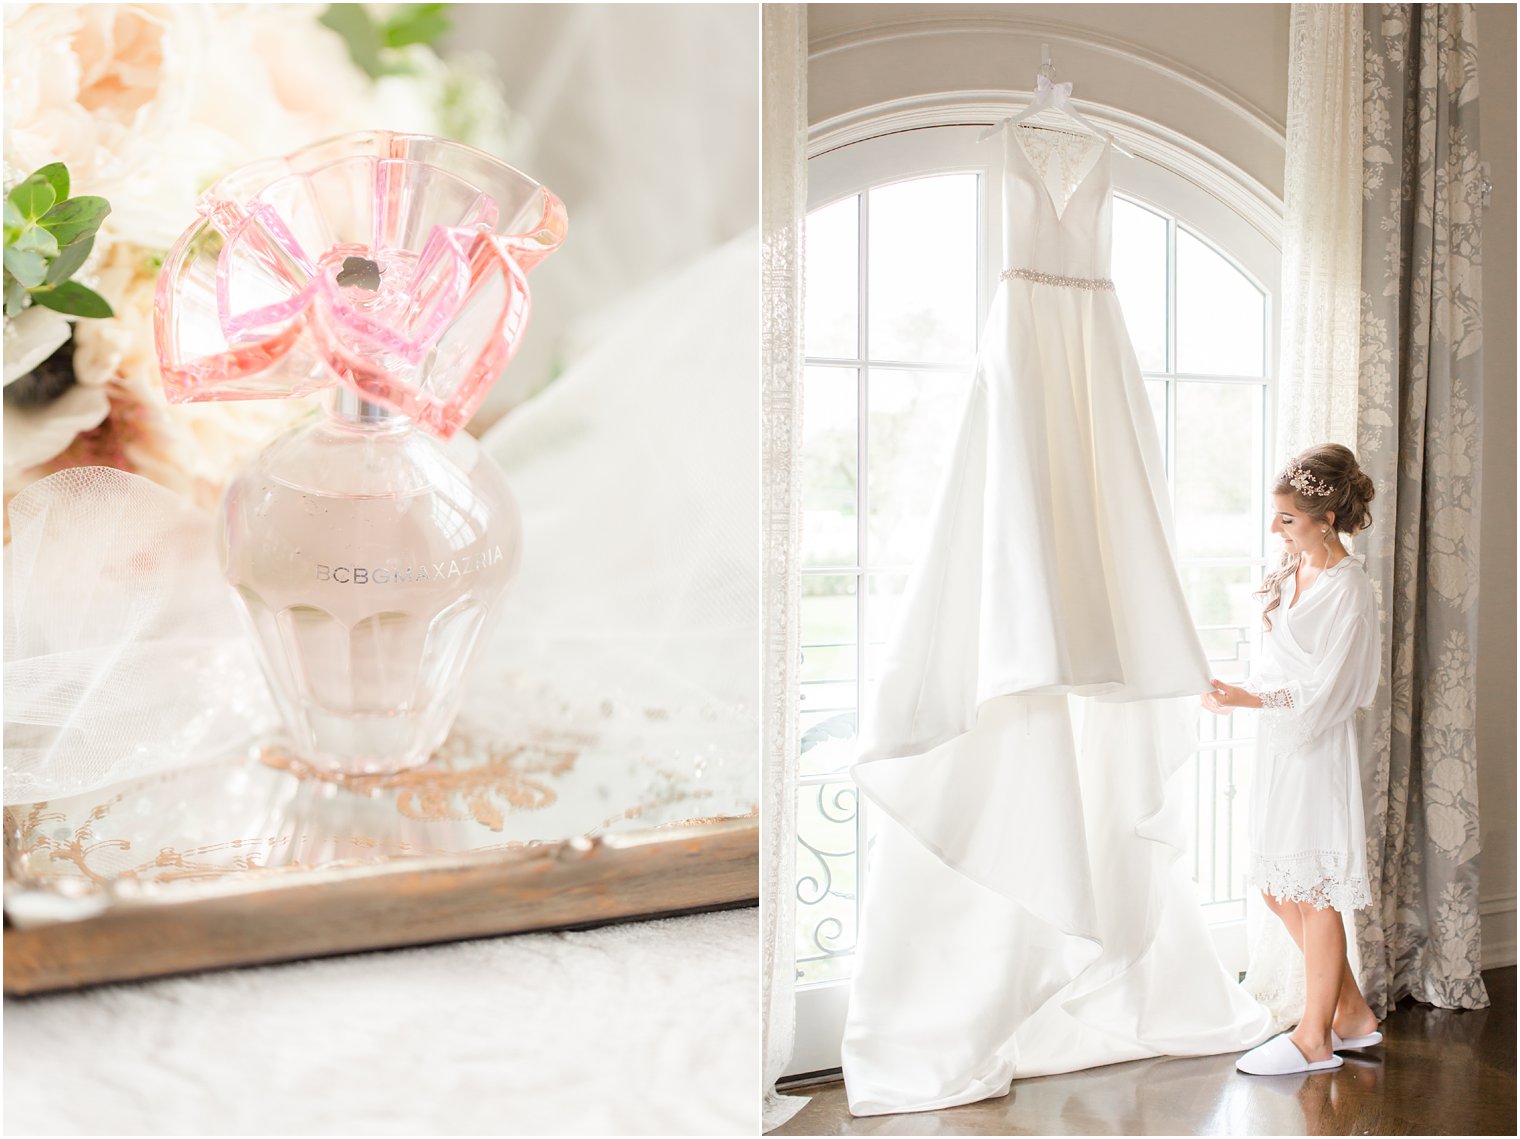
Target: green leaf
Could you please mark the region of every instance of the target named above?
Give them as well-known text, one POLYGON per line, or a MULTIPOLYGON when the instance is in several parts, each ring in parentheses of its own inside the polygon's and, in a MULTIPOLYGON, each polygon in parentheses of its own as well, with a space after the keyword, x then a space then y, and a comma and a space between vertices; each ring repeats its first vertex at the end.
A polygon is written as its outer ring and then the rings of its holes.
POLYGON ((51 233, 39 226, 26 225, 12 244, 15 249, 35 252, 46 258, 56 257, 59 253, 59 244, 51 233))
POLYGON ((62 163, 51 163, 35 172, 31 177, 43 177, 53 189, 55 197, 55 202, 61 202, 69 197, 70 179, 66 166, 62 163))
POLYGON ((60 246, 67 246, 94 235, 105 218, 111 211, 111 206, 105 198, 94 196, 81 196, 61 203, 48 210, 40 220, 40 224, 56 238, 60 246))
POLYGON ((6 317, 15 317, 23 311, 27 294, 26 288, 13 278, 7 275, 5 286, 5 305, 4 312, 6 317))
POLYGON ((45 277, 46 264, 41 255, 33 251, 19 250, 13 247, 7 247, 4 251, 3 259, 4 267, 21 285, 31 288, 42 284, 45 277))
POLYGON ((39 173, 31 175, 12 189, 7 198, 14 203, 25 219, 33 221, 39 218, 51 208, 56 200, 56 195, 50 181, 39 173))
POLYGON ((363 4, 331 4, 319 19, 319 23, 340 35, 344 40, 354 63, 373 80, 386 72, 380 56, 383 45, 379 29, 363 4))
POLYGON ((78 282, 67 281, 55 288, 35 291, 31 295, 34 302, 65 314, 89 318, 105 318, 113 316, 113 310, 103 297, 78 282))
POLYGON ((26 220, 14 203, 7 198, 4 203, 4 239, 6 245, 12 245, 19 235, 21 231, 27 224, 26 220))
POLYGON ((442 3, 425 3, 404 6, 386 22, 380 32, 381 38, 386 47, 395 49, 415 44, 430 45, 452 28, 452 22, 446 14, 449 5, 442 3))
POLYGON ((57 286, 73 275, 83 264, 88 257, 95 239, 90 237, 63 248, 49 266, 45 281, 47 286, 57 286))

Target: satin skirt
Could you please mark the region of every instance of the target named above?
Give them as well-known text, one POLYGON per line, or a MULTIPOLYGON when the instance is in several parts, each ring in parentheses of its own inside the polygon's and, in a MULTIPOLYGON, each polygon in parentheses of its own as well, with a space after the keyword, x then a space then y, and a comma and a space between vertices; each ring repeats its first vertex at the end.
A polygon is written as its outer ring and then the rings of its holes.
POLYGON ((1181 857, 1188 832, 1169 785, 1196 745, 1197 696, 1209 688, 1206 662, 1177 576, 1161 454, 1142 380, 1113 294, 1015 280, 1001 286, 939 503, 931 547, 911 579, 852 774, 876 810, 842 1060, 849 1101, 855 1115, 930 1110, 1006 1094, 1013 1079, 1159 1055, 1205 1055, 1249 1048, 1270 1034, 1268 1014, 1221 968, 1181 857))

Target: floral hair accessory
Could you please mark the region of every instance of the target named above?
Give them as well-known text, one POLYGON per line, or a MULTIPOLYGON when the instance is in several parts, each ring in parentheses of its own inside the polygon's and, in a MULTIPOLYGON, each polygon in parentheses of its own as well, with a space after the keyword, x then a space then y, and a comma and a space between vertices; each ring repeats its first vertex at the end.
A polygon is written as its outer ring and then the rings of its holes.
POLYGON ((1292 464, 1284 470, 1283 475, 1292 486, 1303 494, 1313 497, 1320 497, 1329 496, 1332 492, 1332 488, 1327 484, 1313 476, 1302 466, 1298 464, 1292 464))
POLYGON ((156 337, 166 395, 172 401, 290 398, 341 384, 363 398, 407 416, 446 439, 468 420, 517 349, 530 311, 526 272, 561 244, 567 224, 563 204, 543 186, 482 151, 434 137, 375 131, 340 136, 287 156, 242 167, 211 187, 197 204, 202 217, 182 235, 164 262, 155 305, 156 337))

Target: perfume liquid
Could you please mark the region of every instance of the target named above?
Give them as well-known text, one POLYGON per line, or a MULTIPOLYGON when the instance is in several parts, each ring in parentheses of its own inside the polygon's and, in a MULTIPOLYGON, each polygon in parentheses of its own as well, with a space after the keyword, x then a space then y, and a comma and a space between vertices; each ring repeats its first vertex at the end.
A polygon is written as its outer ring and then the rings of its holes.
POLYGON ((463 678, 521 561, 521 526, 518 508, 499 468, 463 431, 444 444, 402 418, 340 389, 333 392, 328 410, 271 442, 234 480, 223 499, 224 570, 260 647, 262 664, 298 756, 320 768, 353 774, 391 771, 422 764, 447 735, 460 703, 463 678))

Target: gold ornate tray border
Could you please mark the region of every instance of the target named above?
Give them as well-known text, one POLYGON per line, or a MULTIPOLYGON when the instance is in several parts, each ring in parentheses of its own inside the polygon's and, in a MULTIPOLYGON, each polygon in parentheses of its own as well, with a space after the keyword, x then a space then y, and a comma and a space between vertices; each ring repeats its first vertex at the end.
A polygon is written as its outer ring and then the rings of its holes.
POLYGON ((756 904, 758 897, 758 820, 753 816, 690 822, 528 846, 513 850, 400 858, 248 877, 234 875, 179 885, 175 890, 127 889, 114 891, 109 903, 80 918, 12 925, 12 901, 34 888, 7 876, 5 883, 4 991, 20 995, 198 971, 531 931, 576 927, 756 904))

